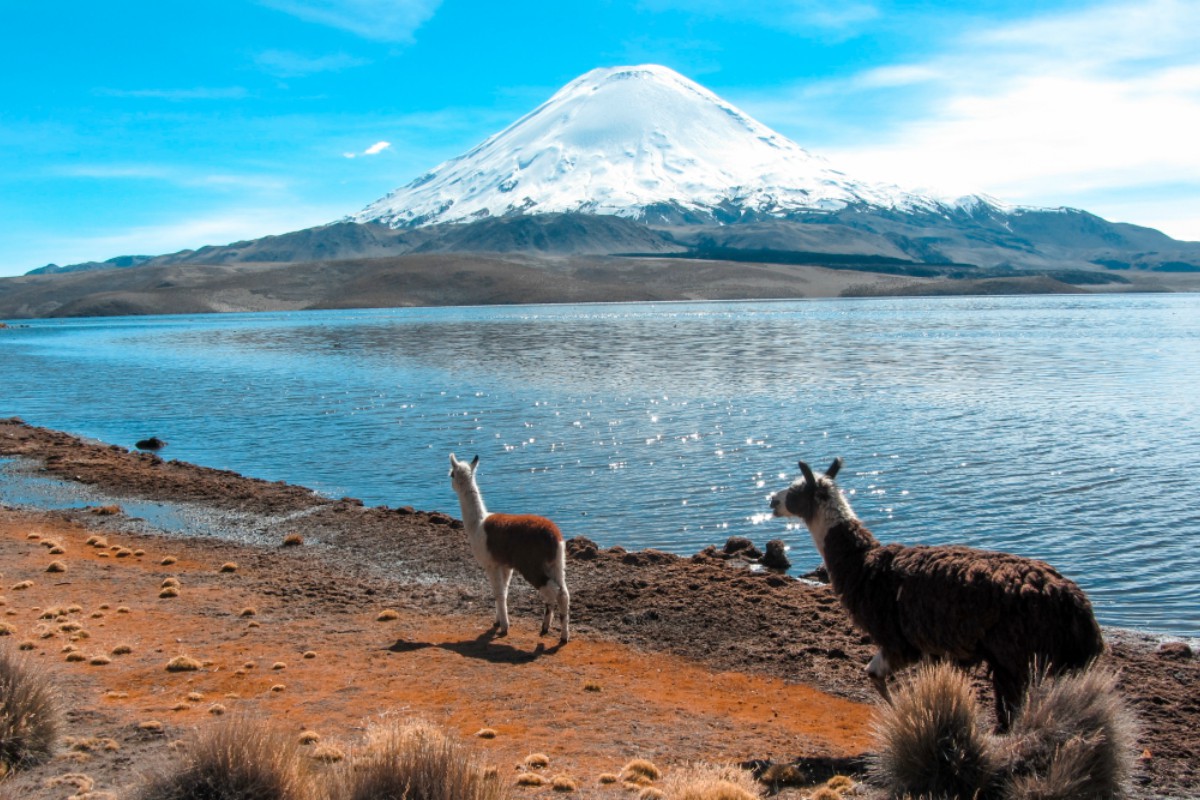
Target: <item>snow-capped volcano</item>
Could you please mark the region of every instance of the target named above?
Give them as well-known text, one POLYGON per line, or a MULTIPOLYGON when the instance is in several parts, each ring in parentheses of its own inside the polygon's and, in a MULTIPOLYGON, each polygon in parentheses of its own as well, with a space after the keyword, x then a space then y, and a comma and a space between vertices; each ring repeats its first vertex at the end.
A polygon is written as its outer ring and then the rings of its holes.
POLYGON ((355 222, 378 222, 396 228, 475 220, 524 213, 573 212, 614 215, 653 222, 682 217, 699 221, 772 217, 805 210, 836 210, 854 204, 909 210, 933 210, 946 205, 934 198, 851 178, 696 83, 661 65, 595 69, 569 83, 540 107, 465 154, 443 164, 350 217, 355 222))

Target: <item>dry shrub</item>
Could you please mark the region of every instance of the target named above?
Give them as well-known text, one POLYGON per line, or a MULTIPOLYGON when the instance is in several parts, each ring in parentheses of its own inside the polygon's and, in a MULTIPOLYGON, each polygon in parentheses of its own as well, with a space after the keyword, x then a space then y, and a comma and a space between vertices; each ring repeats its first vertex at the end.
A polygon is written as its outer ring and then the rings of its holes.
POLYGON ((879 753, 876 775, 894 795, 925 795, 979 799, 1002 797, 1012 800, 1056 800, 1122 797, 1128 793, 1135 754, 1136 723, 1116 689, 1117 677, 1111 670, 1098 668, 1051 678, 1037 669, 1008 734, 994 736, 981 730, 981 716, 966 675, 949 665, 923 666, 895 697, 895 705, 885 709, 878 727, 879 753))
POLYGON ((894 795, 926 795, 954 798, 982 798, 995 796, 998 770, 989 735, 979 723, 979 708, 966 673, 949 663, 926 664, 920 666, 909 679, 898 686, 892 697, 893 703, 882 708, 875 732, 878 754, 874 770, 880 782, 894 795))
POLYGON ((477 753, 450 738, 439 729, 429 724, 395 719, 385 719, 368 728, 367 743, 334 773, 331 797, 335 800, 374 800, 391 797, 413 800, 503 800, 511 795, 496 777, 489 777, 477 753))
POLYGON ((0 648, 0 774, 12 769, 34 764, 49 757, 58 741, 62 724, 61 710, 52 674, 23 656, 14 655, 5 648, 0 648))
POLYGON ((171 659, 166 666, 166 670, 170 672, 195 671, 200 669, 202 666, 201 662, 185 655, 180 655, 171 659))
POLYGON ((551 787, 554 791, 566 793, 576 791, 578 787, 574 779, 567 775, 556 775, 551 780, 551 787))
POLYGON ((758 800, 758 786, 750 774, 735 766, 700 763, 694 763, 672 768, 663 780, 661 789, 665 795, 673 800, 758 800))
POLYGON ((174 762, 164 764, 148 778, 133 796, 133 800, 307 800, 313 795, 297 747, 291 737, 264 723, 236 716, 231 716, 204 728, 174 762))
POLYGON ((1010 774, 1008 796, 1016 800, 1054 800, 1060 798, 1107 798, 1124 796, 1129 792, 1136 751, 1136 722, 1117 690, 1117 674, 1108 668, 1094 668, 1085 672, 1050 678, 1041 671, 1036 672, 1008 736, 1000 744, 1010 774))
POLYGON ((657 766, 645 759, 633 759, 624 766, 620 775, 621 781, 635 782, 639 779, 643 781, 655 781, 659 779, 662 773, 657 766))
POLYGON ((548 782, 546 778, 538 773, 528 772, 521 772, 515 780, 516 785, 526 787, 539 787, 544 785, 548 782))

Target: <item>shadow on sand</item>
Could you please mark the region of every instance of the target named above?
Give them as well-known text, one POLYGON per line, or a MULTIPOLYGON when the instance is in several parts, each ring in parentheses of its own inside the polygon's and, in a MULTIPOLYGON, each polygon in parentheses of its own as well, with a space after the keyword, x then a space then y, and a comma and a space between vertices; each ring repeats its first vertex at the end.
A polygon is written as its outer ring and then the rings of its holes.
POLYGON ((557 641, 550 648, 540 641, 532 651, 524 651, 498 640, 494 627, 471 640, 439 643, 399 640, 385 649, 395 653, 407 653, 433 647, 456 653, 464 657, 477 659, 495 663, 523 664, 532 662, 544 655, 554 654, 562 647, 562 643, 557 641))

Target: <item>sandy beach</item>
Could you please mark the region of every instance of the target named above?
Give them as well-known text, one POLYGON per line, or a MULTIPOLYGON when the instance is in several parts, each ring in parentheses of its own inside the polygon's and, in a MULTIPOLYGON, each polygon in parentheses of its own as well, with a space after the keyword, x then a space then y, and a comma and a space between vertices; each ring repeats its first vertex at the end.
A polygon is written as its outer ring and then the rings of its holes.
MULTIPOLYGON (((872 652, 827 587, 766 571, 754 572, 716 547, 689 558, 570 540, 568 569, 574 627, 570 644, 537 635, 540 619, 532 589, 515 580, 510 602, 512 632, 505 640, 490 637, 491 598, 483 573, 471 560, 459 522, 444 514, 366 506, 351 498, 325 499, 302 487, 247 478, 7 420, 0 422, 0 456, 17 458, 37 474, 87 485, 113 502, 65 510, 0 507, 0 609, 8 630, 0 646, 22 649, 54 675, 67 711, 64 745, 53 760, 0 781, 0 798, 59 799, 77 791, 62 775, 85 775, 96 791, 122 799, 159 760, 172 758, 174 744, 222 714, 246 713, 319 735, 313 753, 349 751, 369 721, 383 713, 426 718, 476 748, 505 775, 513 775, 530 753, 548 755, 547 775, 570 775, 581 799, 629 796, 597 780, 638 756, 668 768, 691 761, 731 762, 854 757, 869 752, 876 698, 861 670, 872 652), (212 509, 222 529, 220 538, 147 531, 120 505, 140 498, 212 509), (168 672, 166 662, 183 654, 201 662, 196 671, 168 672), (176 596, 160 596, 168 577, 179 582, 176 596), (46 571, 57 560, 66 571, 46 571), (285 547, 289 534, 303 543, 285 547)), ((1182 647, 1163 646, 1160 637, 1106 629, 1107 661, 1121 670, 1121 690, 1141 721, 1138 792, 1147 798, 1200 796, 1200 662, 1182 647)), ((552 795, 546 787, 517 789, 520 794, 552 795)), ((780 796, 807 797, 803 788, 789 787, 780 796)))

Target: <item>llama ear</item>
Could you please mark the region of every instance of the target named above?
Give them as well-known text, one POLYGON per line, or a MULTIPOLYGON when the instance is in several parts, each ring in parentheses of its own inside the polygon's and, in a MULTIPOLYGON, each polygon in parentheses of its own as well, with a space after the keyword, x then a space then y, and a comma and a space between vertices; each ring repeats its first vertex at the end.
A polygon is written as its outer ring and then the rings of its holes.
POLYGON ((473 471, 476 469, 479 462, 479 456, 476 454, 471 463, 471 467, 473 471))
POLYGON ((816 479, 810 467, 803 461, 799 461, 799 466, 805 479, 805 484, 801 498, 800 509, 800 516, 807 519, 812 512, 814 506, 814 502, 816 487, 816 479))
POLYGON ((449 453, 449 460, 452 467, 457 465, 459 463, 456 458, 454 453, 449 453))
POLYGON ((842 467, 844 462, 841 457, 837 457, 825 473, 830 480, 834 479, 842 467))

